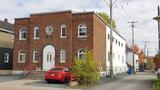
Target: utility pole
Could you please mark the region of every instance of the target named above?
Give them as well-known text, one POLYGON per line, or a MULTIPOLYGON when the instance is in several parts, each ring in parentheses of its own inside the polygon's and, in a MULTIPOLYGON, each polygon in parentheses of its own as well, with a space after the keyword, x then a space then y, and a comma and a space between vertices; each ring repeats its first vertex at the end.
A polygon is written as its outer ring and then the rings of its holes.
MULTIPOLYGON (((160 52, 160 22, 158 20, 158 39, 159 47, 158 52, 160 52)), ((158 5, 158 17, 160 14, 160 9, 158 5)))
POLYGON ((145 64, 148 59, 148 52, 147 43, 149 43, 149 41, 141 41, 145 44, 144 47, 144 53, 146 57, 146 61, 143 62, 143 72, 145 69, 145 64))
POLYGON ((113 56, 112 58, 113 48, 112 50, 113 46, 112 48, 113 44, 113 33, 112 35, 113 27, 113 23, 112 25, 113 21, 112 23, 113 9, 114 4, 118 1, 116 0, 113 2, 113 0, 109 0, 109 5, 106 0, 104 0, 107 5, 109 6, 110 10, 110 77, 113 77, 113 56))
POLYGON ((135 21, 130 21, 132 22, 127 22, 131 24, 132 30, 132 49, 133 53, 132 51, 133 56, 132 54, 133 64, 133 73, 135 73, 135 67, 134 54, 134 31, 135 25, 134 24, 139 22, 135 21))
POLYGON ((160 8, 158 4, 158 16, 154 17, 153 19, 157 21, 158 23, 158 45, 159 43, 158 48, 158 53, 160 53, 160 8))
POLYGON ((144 47, 144 52, 147 56, 147 43, 149 43, 149 41, 141 41, 145 44, 144 47))
POLYGON ((113 48, 112 50, 113 46, 112 48, 113 42, 113 37, 112 33, 113 29, 112 20, 112 11, 113 13, 112 6, 113 8, 112 4, 113 6, 113 2, 114 1, 110 0, 110 77, 113 77, 113 59, 112 55, 113 51, 112 53, 113 48))

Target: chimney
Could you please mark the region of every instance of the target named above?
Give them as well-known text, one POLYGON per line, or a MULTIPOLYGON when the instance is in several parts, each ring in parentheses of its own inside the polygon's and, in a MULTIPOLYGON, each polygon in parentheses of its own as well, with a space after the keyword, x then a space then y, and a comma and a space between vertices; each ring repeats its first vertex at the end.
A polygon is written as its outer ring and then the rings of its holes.
POLYGON ((8 19, 6 17, 4 20, 5 23, 8 23, 8 19))

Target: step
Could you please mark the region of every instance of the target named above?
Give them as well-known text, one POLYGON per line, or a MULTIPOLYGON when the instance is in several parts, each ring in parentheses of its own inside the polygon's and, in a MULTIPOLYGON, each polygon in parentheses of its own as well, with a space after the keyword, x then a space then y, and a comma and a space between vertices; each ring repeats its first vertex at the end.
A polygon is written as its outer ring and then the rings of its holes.
POLYGON ((46 71, 32 71, 28 73, 27 74, 22 76, 21 79, 35 79, 33 80, 38 79, 44 79, 44 75, 46 71))

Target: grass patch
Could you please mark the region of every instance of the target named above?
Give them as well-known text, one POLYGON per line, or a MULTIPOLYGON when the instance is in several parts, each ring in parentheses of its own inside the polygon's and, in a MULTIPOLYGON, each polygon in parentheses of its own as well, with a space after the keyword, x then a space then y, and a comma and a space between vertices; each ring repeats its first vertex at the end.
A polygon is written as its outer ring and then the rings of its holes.
POLYGON ((153 90, 160 90, 160 80, 156 80, 154 81, 153 82, 153 90))

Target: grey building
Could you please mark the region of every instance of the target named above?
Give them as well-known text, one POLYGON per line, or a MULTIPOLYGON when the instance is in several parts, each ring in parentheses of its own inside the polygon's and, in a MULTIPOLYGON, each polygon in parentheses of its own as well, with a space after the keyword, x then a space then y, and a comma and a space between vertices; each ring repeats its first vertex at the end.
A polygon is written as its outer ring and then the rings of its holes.
POLYGON ((14 39, 13 24, 7 22, 9 21, 6 19, 3 20, 5 21, 0 21, 0 70, 10 70, 12 69, 13 57, 13 49, 14 39))

